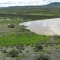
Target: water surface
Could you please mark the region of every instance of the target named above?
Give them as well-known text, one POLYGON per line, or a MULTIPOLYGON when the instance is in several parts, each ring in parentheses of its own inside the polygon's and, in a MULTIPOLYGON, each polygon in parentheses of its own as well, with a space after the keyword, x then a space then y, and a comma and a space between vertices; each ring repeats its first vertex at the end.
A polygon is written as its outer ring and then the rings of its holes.
POLYGON ((27 26, 26 29, 29 29, 31 31, 36 33, 36 34, 49 35, 60 35, 60 18, 56 18, 52 19, 48 19, 42 20, 31 21, 18 24, 21 25, 27 26))

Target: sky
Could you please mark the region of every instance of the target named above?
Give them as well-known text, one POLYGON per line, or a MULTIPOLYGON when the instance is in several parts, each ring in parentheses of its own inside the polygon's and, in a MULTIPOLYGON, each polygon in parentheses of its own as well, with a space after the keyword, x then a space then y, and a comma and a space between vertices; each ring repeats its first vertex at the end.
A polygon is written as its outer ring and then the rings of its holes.
POLYGON ((34 5, 32 6, 36 5, 34 6, 39 5, 44 5, 48 4, 52 2, 60 2, 60 0, 0 0, 0 7, 4 7, 13 6, 26 6, 31 5, 29 6, 34 5))

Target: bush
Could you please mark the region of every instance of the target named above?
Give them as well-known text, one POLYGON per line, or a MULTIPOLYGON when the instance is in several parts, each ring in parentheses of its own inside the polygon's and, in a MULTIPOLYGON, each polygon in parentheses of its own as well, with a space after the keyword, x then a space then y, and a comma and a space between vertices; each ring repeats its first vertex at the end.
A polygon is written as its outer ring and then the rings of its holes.
POLYGON ((20 53, 22 53, 22 50, 19 50, 20 53))
POLYGON ((6 50, 2 50, 2 53, 6 53, 6 50))
POLYGON ((40 55, 35 57, 34 60, 49 60, 49 56, 45 55, 41 55, 43 54, 40 55))
POLYGON ((18 51, 14 49, 12 49, 12 50, 8 52, 8 56, 9 56, 13 58, 18 56, 18 51))
POLYGON ((40 44, 36 44, 34 50, 35 51, 37 52, 43 49, 42 45, 40 44))

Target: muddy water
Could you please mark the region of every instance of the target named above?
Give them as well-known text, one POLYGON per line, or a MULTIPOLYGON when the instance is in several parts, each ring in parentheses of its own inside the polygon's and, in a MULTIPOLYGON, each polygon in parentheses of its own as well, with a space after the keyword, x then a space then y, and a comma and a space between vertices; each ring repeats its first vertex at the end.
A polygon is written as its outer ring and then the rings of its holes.
POLYGON ((60 18, 56 18, 52 19, 48 19, 42 20, 31 21, 18 24, 21 25, 27 26, 26 29, 30 29, 29 30, 38 34, 47 35, 60 35, 60 18))

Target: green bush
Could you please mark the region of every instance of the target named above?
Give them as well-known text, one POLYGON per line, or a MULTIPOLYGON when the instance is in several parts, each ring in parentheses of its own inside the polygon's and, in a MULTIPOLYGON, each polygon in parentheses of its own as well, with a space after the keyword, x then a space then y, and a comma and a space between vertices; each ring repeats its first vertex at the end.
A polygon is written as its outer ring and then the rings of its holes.
POLYGON ((35 51, 37 52, 43 49, 43 46, 40 44, 36 44, 34 50, 35 51))
POLYGON ((35 57, 34 60, 49 60, 49 56, 41 54, 41 55, 35 57))
POLYGON ((13 57, 11 58, 18 57, 18 51, 14 49, 12 49, 12 50, 8 52, 8 56, 13 57))
POLYGON ((6 50, 2 50, 2 53, 6 53, 6 50))

